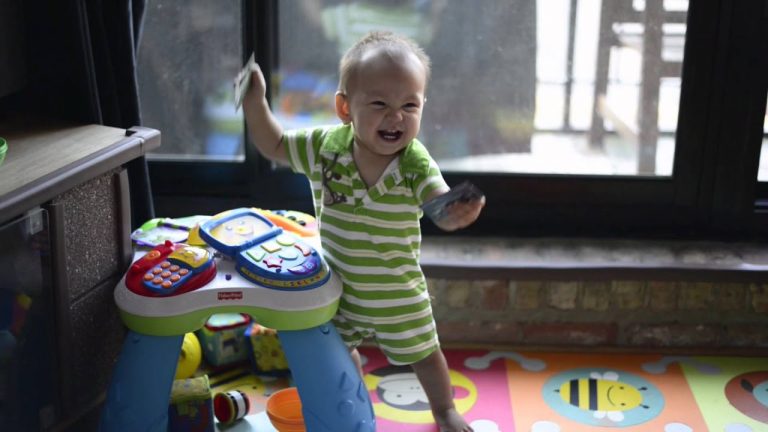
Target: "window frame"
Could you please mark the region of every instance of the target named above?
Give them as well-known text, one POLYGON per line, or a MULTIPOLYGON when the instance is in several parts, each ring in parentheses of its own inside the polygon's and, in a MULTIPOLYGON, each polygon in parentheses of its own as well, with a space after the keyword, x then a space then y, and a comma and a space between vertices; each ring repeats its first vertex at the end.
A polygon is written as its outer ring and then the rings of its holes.
MULTIPOLYGON (((757 176, 767 95, 768 60, 768 3, 735 0, 693 1, 689 5, 673 173, 672 177, 462 173, 443 173, 450 185, 469 179, 486 193, 488 203, 480 219, 461 235, 542 236, 628 236, 642 238, 764 238, 768 233, 768 185, 758 184, 757 176)), ((272 164, 259 156, 247 140, 245 162, 150 161, 150 172, 156 209, 164 216, 213 213, 239 205, 294 209, 312 213, 310 191, 304 179, 284 168, 275 169, 272 164)), ((277 0, 245 1, 241 4, 245 23, 243 27, 243 63, 253 50, 269 83, 273 67, 278 63, 278 4, 277 0)), ((440 232, 427 220, 423 232, 428 235, 440 232)))

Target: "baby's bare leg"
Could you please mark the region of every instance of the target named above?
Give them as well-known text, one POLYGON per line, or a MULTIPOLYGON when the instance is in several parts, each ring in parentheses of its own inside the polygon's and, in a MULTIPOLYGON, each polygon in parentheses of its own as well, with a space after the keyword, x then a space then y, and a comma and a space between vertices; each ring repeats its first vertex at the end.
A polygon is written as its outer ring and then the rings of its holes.
POLYGON ((353 361, 362 379, 364 377, 364 373, 362 367, 362 363, 361 358, 359 352, 356 348, 350 348, 349 351, 353 361))
POLYGON ((434 418, 441 432, 472 432, 471 428, 455 408, 447 364, 442 352, 439 348, 424 359, 412 365, 415 372, 428 398, 434 418))

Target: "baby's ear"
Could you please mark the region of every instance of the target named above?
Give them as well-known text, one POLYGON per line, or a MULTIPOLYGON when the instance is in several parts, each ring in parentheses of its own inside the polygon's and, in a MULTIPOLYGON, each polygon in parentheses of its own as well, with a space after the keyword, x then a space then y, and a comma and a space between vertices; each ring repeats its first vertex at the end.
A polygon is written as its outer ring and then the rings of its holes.
POLYGON ((350 112, 349 104, 349 100, 347 96, 343 92, 339 91, 335 93, 335 106, 337 115, 340 120, 345 124, 351 123, 352 119, 350 112))

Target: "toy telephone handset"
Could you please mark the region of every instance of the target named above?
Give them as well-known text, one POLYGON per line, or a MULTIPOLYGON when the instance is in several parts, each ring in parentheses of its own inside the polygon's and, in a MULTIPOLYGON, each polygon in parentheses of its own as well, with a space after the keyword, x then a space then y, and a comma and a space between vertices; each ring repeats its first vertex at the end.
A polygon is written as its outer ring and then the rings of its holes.
POLYGON ((164 244, 157 246, 131 265, 126 277, 126 285, 131 291, 145 295, 166 296, 188 292, 203 286, 212 280, 216 273, 212 254, 207 249, 183 244, 175 244, 167 240, 164 244))

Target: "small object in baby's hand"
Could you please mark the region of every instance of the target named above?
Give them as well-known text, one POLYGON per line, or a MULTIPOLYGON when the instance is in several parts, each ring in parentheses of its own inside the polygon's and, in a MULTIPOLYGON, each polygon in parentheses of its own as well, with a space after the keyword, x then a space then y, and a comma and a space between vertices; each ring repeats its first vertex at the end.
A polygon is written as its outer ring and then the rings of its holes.
POLYGON ((437 221, 443 218, 447 215, 447 208, 452 204, 458 201, 463 202, 468 202, 482 198, 484 195, 479 189, 468 181, 464 181, 446 193, 436 197, 424 203, 421 207, 425 214, 430 217, 433 221, 437 221))
POLYGON ((248 90, 255 61, 254 53, 253 52, 241 71, 236 78, 235 82, 234 97, 236 112, 242 104, 245 95, 248 90))

